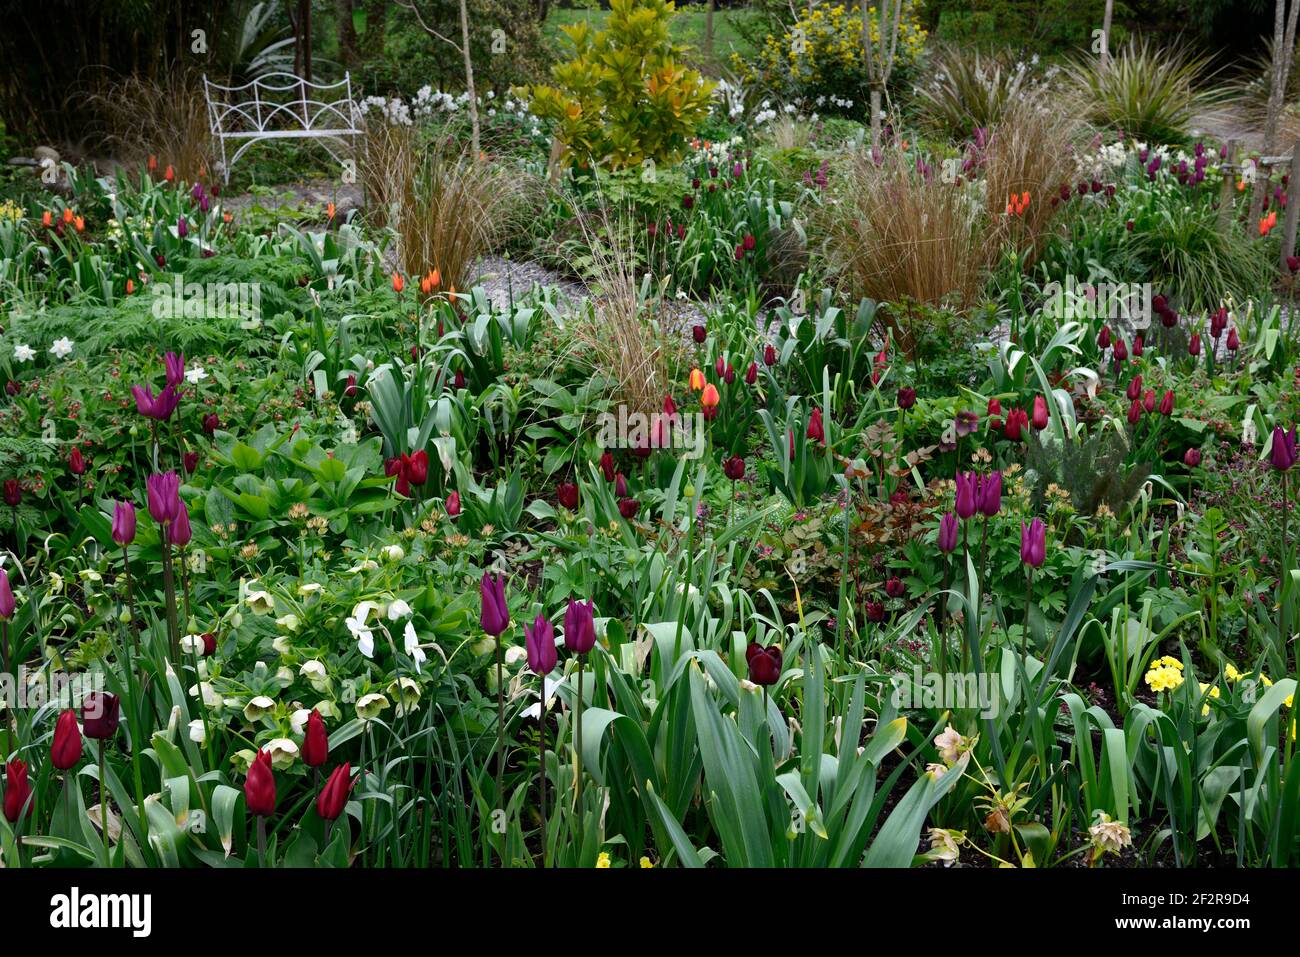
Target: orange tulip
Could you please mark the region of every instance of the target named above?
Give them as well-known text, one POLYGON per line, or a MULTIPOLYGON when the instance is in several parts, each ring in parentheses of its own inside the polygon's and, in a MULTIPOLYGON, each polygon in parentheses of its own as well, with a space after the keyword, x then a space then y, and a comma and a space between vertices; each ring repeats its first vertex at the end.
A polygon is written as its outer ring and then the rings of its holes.
POLYGON ((392 287, 394 291, 399 294, 404 290, 404 280, 399 272, 394 272, 392 275, 392 287))
POLYGON ((232 221, 232 214, 228 212, 224 212, 222 218, 224 223, 229 225, 232 221))
POLYGON ((53 219, 51 211, 45 210, 42 216, 42 225, 46 228, 51 228, 53 224, 53 219))
POLYGON ((126 293, 129 295, 133 294, 135 288, 134 281, 129 278, 126 282, 126 293))
POLYGON ((175 178, 176 178, 173 166, 170 163, 166 168, 164 176, 165 180, 169 183, 174 182, 175 178))
POLYGON ((717 389, 711 382, 705 385, 701 398, 701 403, 704 408, 709 409, 715 408, 720 403, 720 395, 717 389))
POLYGON ((692 391, 700 391, 704 389, 705 385, 704 375, 699 368, 693 368, 689 376, 689 386, 692 391))
POLYGON ((328 203, 326 208, 328 220, 332 222, 335 217, 336 207, 334 202, 328 203))
POLYGON ((85 225, 84 217, 80 216, 76 216, 74 220, 75 229, 79 233, 84 231, 85 225))
POLYGON ((147 167, 149 172, 152 173, 156 172, 158 165, 158 160, 156 155, 149 155, 147 167))
POLYGON ((65 207, 63 211, 62 218, 64 224, 68 225, 72 224, 74 215, 73 209, 69 207, 65 207))
POLYGON ((435 268, 429 275, 430 284, 432 289, 436 289, 440 286, 441 280, 440 271, 435 268))

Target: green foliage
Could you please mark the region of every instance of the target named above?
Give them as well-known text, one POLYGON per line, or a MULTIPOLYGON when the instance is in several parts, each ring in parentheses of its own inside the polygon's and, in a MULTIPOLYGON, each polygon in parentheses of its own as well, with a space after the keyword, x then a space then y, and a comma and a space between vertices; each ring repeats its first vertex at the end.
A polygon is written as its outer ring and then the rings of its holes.
POLYGON ((525 91, 533 114, 554 121, 567 163, 585 167, 592 163, 619 168, 641 165, 646 159, 661 164, 675 159, 706 114, 713 85, 697 72, 679 65, 683 49, 669 38, 669 23, 675 9, 671 0, 614 0, 604 29, 593 32, 584 21, 564 28, 573 46, 573 58, 552 68, 553 85, 536 85, 525 91))

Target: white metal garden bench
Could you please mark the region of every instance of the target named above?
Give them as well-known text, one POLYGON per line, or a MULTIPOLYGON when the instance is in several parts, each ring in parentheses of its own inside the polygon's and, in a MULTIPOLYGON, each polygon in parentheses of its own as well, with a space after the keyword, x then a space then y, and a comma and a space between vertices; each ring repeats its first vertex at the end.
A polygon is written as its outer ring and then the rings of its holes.
POLYGON ((242 86, 228 87, 211 82, 204 76, 205 93, 212 136, 219 152, 223 177, 228 184, 231 168, 246 151, 258 142, 280 139, 298 139, 317 140, 341 164, 345 158, 338 149, 352 136, 352 150, 355 157, 355 137, 360 135, 352 94, 349 74, 335 84, 318 84, 284 72, 261 76, 242 86), (240 144, 227 161, 227 143, 240 144))

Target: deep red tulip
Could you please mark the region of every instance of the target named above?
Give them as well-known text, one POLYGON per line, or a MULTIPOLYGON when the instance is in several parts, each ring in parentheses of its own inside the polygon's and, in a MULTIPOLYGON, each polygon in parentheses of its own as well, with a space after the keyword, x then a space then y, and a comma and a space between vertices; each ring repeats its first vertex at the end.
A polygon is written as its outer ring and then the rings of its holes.
POLYGON ((1174 408, 1175 396, 1173 390, 1167 390, 1160 401, 1159 410, 1162 415, 1167 416, 1171 415, 1174 408))
POLYGON ((313 709, 307 720, 301 754, 304 763, 310 767, 320 767, 328 760, 329 752, 328 733, 318 710, 313 709))
POLYGON ((79 447, 74 446, 69 454, 68 463, 71 473, 78 476, 82 475, 86 472, 87 466, 85 460, 79 447))
POLYGON ((734 482, 740 480, 744 477, 745 463, 743 459, 739 456, 733 456, 723 461, 723 469, 725 476, 734 482))
POLYGON ((55 768, 65 771, 75 766, 82 759, 83 747, 82 738, 75 711, 67 708, 60 715, 56 724, 51 747, 51 763, 55 768))
POLYGON ((1141 375, 1135 375, 1129 382, 1126 392, 1126 397, 1131 401, 1139 398, 1142 393, 1142 379, 1141 375))
POLYGON ((574 483, 567 482, 558 484, 557 491, 557 499, 562 506, 571 510, 576 509, 579 501, 579 491, 578 486, 574 483))
POLYGON ((814 408, 810 417, 809 423, 807 427, 806 437, 821 444, 825 445, 825 435, 821 411, 820 408, 814 408))
POLYGON ((635 517, 639 509, 639 502, 633 498, 627 497, 619 500, 618 507, 621 515, 629 521, 635 517))
POLYGON ((202 429, 206 434, 211 435, 221 426, 220 419, 216 413, 208 413, 202 417, 202 429))
POLYGON ((276 787, 270 750, 260 750, 248 771, 244 789, 247 808, 250 813, 264 817, 274 814, 276 806, 276 787))
POLYGON ((322 820, 334 821, 344 812, 352 789, 353 783, 350 773, 350 763, 345 762, 333 771, 319 794, 317 801, 317 811, 322 820))
POLYGON ((613 453, 607 449, 600 457, 599 464, 604 477, 607 482, 613 483, 617 473, 615 467, 613 453))
POLYGON ((1034 398, 1031 422, 1032 427, 1036 430, 1041 430, 1047 427, 1049 419, 1048 408, 1045 399, 1042 395, 1038 395, 1034 398))
POLYGON ((910 409, 915 405, 916 399, 916 390, 910 387, 905 386, 900 388, 898 392, 897 403, 900 409, 905 411, 910 409))
POLYGON ((906 587, 902 581, 896 576, 891 576, 885 583, 885 591, 888 596, 892 598, 901 598, 905 593, 906 587))
POLYGON ((29 815, 31 809, 27 804, 33 793, 33 789, 28 779, 28 770, 25 761, 15 759, 5 766, 5 777, 3 797, 3 809, 5 817, 10 823, 17 823, 21 817, 29 815))
POLYGON ((1184 463, 1190 468, 1194 468, 1200 465, 1202 456, 1199 448, 1188 448, 1185 453, 1184 458, 1184 463))

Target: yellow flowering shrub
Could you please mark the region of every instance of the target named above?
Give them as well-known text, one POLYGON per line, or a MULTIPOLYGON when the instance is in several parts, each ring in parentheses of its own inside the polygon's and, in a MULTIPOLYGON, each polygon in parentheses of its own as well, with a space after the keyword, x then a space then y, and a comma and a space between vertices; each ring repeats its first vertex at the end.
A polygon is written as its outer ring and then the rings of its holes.
MULTIPOLYGON (((820 4, 803 9, 799 19, 781 35, 769 34, 755 60, 745 61, 733 56, 734 65, 747 82, 759 84, 789 98, 802 98, 808 108, 822 112, 861 113, 869 95, 863 36, 863 20, 860 5, 820 4)), ((927 34, 916 17, 916 0, 904 0, 891 83, 904 82, 908 71, 922 54, 927 34)), ((874 6, 869 8, 869 31, 874 45, 879 43, 878 11, 874 6)))

